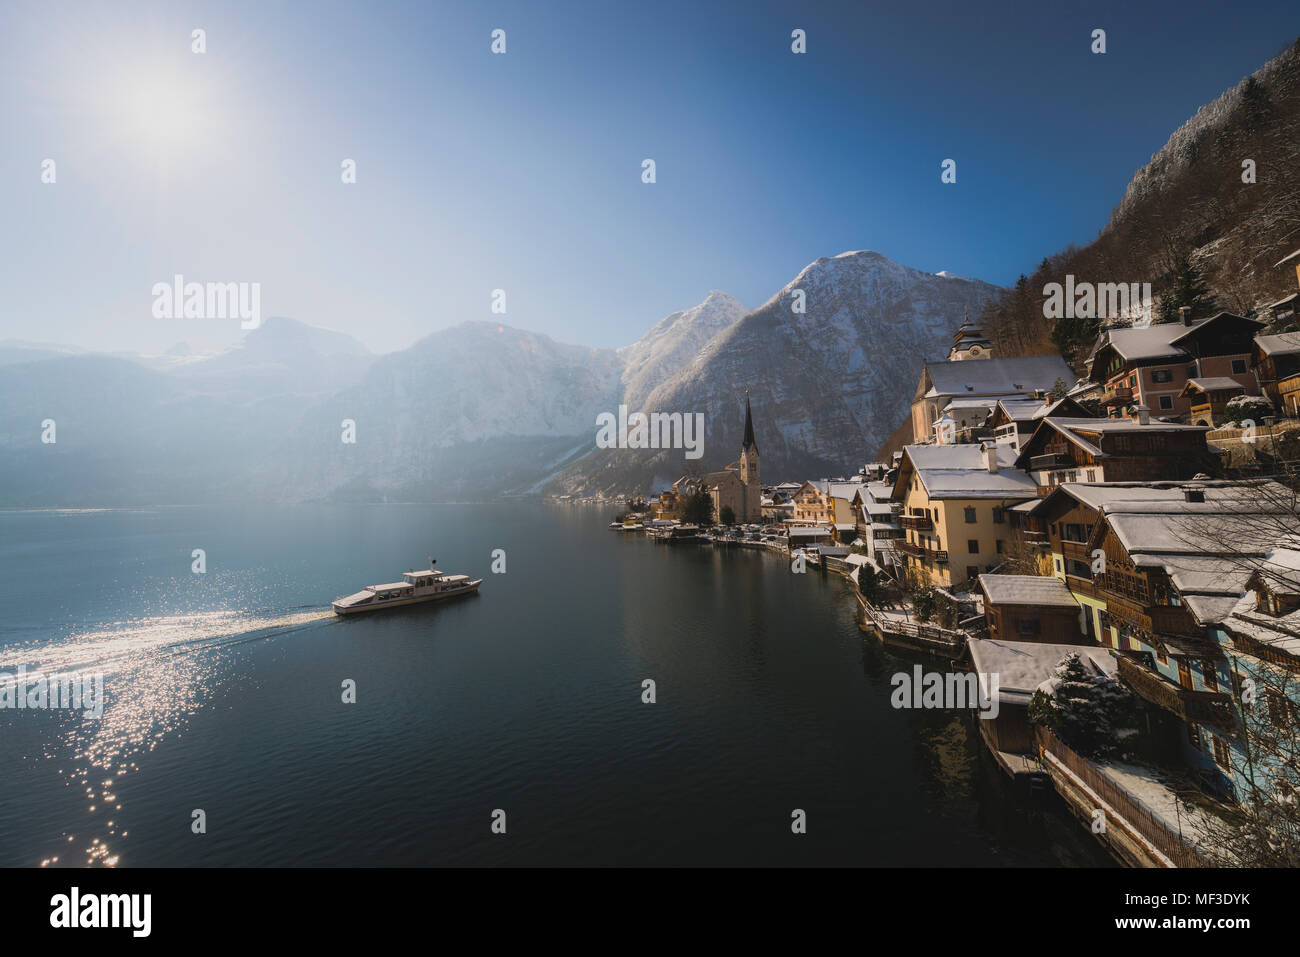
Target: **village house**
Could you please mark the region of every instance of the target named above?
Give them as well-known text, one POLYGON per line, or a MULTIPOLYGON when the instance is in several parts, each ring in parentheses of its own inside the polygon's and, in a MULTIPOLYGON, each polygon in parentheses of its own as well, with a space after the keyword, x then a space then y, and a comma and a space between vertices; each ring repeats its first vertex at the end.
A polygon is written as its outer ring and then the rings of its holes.
POLYGON ((1221 377, 1188 379, 1179 397, 1188 400, 1189 408, 1187 419, 1198 426, 1215 427, 1227 421, 1226 406, 1231 399, 1246 394, 1245 386, 1231 378, 1221 377))
POLYGON ((978 577, 990 637, 998 640, 1065 644, 1082 643, 1079 624, 1080 605, 1064 582, 1053 576, 983 574, 978 577))
POLYGON ((989 429, 995 441, 1011 445, 1018 450, 1022 442, 1032 435, 1042 418, 1050 416, 1070 418, 1091 418, 1089 411, 1074 400, 1067 397, 1052 401, 1042 392, 1028 398, 1002 399, 998 401, 989 421, 989 429))
POLYGON ((1060 662, 1070 654, 1077 654, 1088 670, 1094 674, 1113 676, 1117 668, 1116 660, 1110 650, 1093 646, 1012 641, 991 638, 969 640, 968 649, 974 671, 979 677, 981 687, 991 691, 993 674, 997 676, 998 712, 995 718, 981 719, 975 722, 984 740, 1002 768, 1012 774, 1030 771, 1039 748, 1026 713, 1034 693, 1043 683, 1052 679, 1060 662))
POLYGON ((1241 718, 1242 736, 1226 740, 1227 761, 1223 763, 1221 751, 1202 734, 1196 743, 1202 753, 1231 777, 1234 790, 1241 800, 1294 799, 1298 773, 1284 764, 1294 751, 1277 743, 1300 730, 1300 549, 1289 546, 1272 549, 1261 557, 1247 581, 1245 592, 1223 619, 1208 623, 1208 630, 1224 649, 1241 718), (1253 683, 1254 700, 1246 704, 1241 696, 1246 681, 1253 683))
POLYGON ((1138 409, 1138 419, 1074 418, 1044 417, 1031 437, 1021 445, 1014 465, 1030 474, 1044 496, 1052 487, 1069 482, 1120 482, 1189 479, 1201 473, 1218 471, 1220 463, 1207 447, 1205 426, 1152 421, 1145 409, 1138 409))
POLYGON ((1101 640, 1120 654, 1119 676, 1136 693, 1171 717, 1175 741, 1188 765, 1196 769, 1208 790, 1229 798, 1237 794, 1232 768, 1245 760, 1235 688, 1223 640, 1210 632, 1234 613, 1258 563, 1275 548, 1269 541, 1281 525, 1296 526, 1295 513, 1279 505, 1289 494, 1274 482, 1247 482, 1183 487, 1181 500, 1106 502, 1085 546, 1090 554, 1099 549, 1103 560, 1093 577, 1095 592, 1107 605, 1100 617, 1101 640))
POLYGON ((895 575, 894 567, 898 561, 896 546, 903 535, 898 519, 902 507, 892 501, 892 486, 882 481, 872 481, 864 484, 856 493, 850 504, 856 523, 856 540, 861 542, 866 554, 877 570, 895 575))
POLYGON ((907 572, 932 585, 948 589, 959 582, 974 585, 978 575, 1001 564, 1011 535, 1006 513, 1011 506, 1036 497, 1038 491, 1031 477, 1013 467, 1016 452, 1008 446, 987 442, 980 445, 935 446, 906 445, 890 499, 903 507, 899 522, 905 536, 896 546, 903 556, 907 572))
MULTIPOLYGON (((934 443, 939 421, 953 400, 986 400, 990 409, 1000 398, 1029 397, 1036 392, 1049 392, 1060 382, 1073 382, 1076 377, 1060 355, 1002 358, 994 357, 986 340, 966 338, 960 328, 946 362, 925 362, 911 406, 911 424, 914 443, 934 443), (972 354, 977 347, 980 353, 972 354)), ((953 410, 959 414, 950 417, 957 423, 962 419, 960 412, 970 406, 959 406, 953 410)), ((976 413, 969 411, 966 416, 968 420, 976 413)))
POLYGON ((1256 336, 1252 356, 1252 365, 1265 395, 1269 398, 1275 408, 1285 415, 1295 417, 1300 416, 1300 332, 1256 336))
POLYGON ((1260 395, 1259 383, 1250 367, 1254 336, 1265 326, 1261 322, 1224 312, 1195 323, 1185 307, 1182 321, 1139 328, 1112 328, 1102 332, 1089 360, 1089 377, 1102 386, 1101 401, 1112 417, 1124 415, 1131 406, 1145 406, 1156 416, 1181 419, 1190 413, 1191 401, 1183 392, 1188 380, 1230 378, 1242 386, 1246 395, 1260 395))
POLYGON ((1194 482, 1105 483, 1072 483, 1055 486, 1044 498, 1018 506, 1011 512, 1014 534, 1025 547, 1038 550, 1045 573, 1062 579, 1082 608, 1079 624, 1084 639, 1111 644, 1111 637, 1102 627, 1107 607, 1105 596, 1095 583, 1093 568, 1098 558, 1088 543, 1106 505, 1117 503, 1176 503, 1186 500, 1185 488, 1192 487, 1212 502, 1240 500, 1242 487, 1251 487, 1252 482, 1198 480, 1194 482))
POLYGON ((794 511, 790 521, 797 524, 820 525, 831 527, 837 540, 850 543, 857 532, 857 524, 851 503, 863 486, 861 482, 835 481, 824 479, 817 481, 805 481, 792 497, 794 511))

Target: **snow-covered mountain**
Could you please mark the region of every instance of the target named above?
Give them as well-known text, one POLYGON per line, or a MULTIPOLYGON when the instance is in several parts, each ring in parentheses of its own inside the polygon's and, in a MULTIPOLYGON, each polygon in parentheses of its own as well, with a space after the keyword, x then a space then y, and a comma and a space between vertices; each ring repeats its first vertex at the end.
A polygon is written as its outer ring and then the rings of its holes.
MULTIPOLYGON (((910 402, 922 359, 943 357, 966 308, 974 315, 999 288, 984 282, 911 269, 872 251, 853 251, 811 263, 761 307, 718 333, 688 364, 653 390, 642 406, 645 410, 704 413, 706 426, 704 466, 718 469, 738 458, 746 387, 750 390, 764 477, 795 478, 856 470, 894 428, 910 402)), ((571 467, 557 481, 554 491, 581 494, 644 490, 682 473, 685 464, 682 451, 598 450, 571 467)))
POLYGON ((271 317, 245 335, 236 347, 208 357, 182 353, 175 347, 158 362, 144 361, 152 367, 175 373, 208 392, 225 391, 264 396, 274 394, 332 394, 359 381, 374 357, 361 342, 346 334, 316 327, 285 317, 271 317))
POLYGON ((304 497, 482 499, 524 491, 594 445, 596 414, 616 407, 621 393, 622 363, 614 350, 586 348, 557 342, 544 335, 486 322, 468 322, 434 333, 407 349, 379 358, 358 383, 308 411, 295 433, 288 457, 287 482, 304 497), (342 442, 341 424, 345 419, 356 423, 356 443, 342 442))
POLYGON ((941 355, 966 306, 974 312, 995 289, 986 283, 923 273, 893 263, 879 253, 859 252, 816 261, 754 313, 721 291, 655 324, 639 342, 618 350, 586 348, 495 323, 467 322, 443 330, 397 352, 376 358, 351 337, 276 318, 249 332, 238 347, 210 357, 182 347, 163 360, 28 351, 36 359, 0 368, 0 504, 166 503, 242 499, 279 501, 352 500, 483 500, 544 489, 633 491, 681 473, 682 451, 664 453, 658 458, 595 449, 596 415, 619 407, 706 412, 706 465, 725 465, 738 451, 745 386, 752 390, 765 476, 849 470, 862 462, 872 441, 888 432, 909 399, 922 355, 941 355), (41 444, 39 424, 46 417, 58 419, 58 446, 41 444), (806 312, 791 310, 796 290, 803 293, 806 312))
POLYGON ((697 306, 671 314, 651 328, 637 343, 619 350, 619 354, 625 365, 622 377, 624 388, 624 400, 631 408, 640 408, 653 390, 685 367, 716 334, 732 325, 749 311, 739 302, 724 292, 714 290, 697 306))

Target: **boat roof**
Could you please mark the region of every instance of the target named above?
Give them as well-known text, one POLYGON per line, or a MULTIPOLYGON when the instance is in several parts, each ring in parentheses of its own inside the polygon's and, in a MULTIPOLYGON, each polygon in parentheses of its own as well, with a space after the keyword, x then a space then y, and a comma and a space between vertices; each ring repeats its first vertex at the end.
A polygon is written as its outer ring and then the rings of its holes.
POLYGON ((430 568, 426 569, 406 572, 403 576, 428 576, 430 575, 439 576, 444 573, 436 569, 430 568))
POLYGON ((381 591, 392 590, 411 587, 411 583, 404 581, 398 582, 366 586, 368 591, 381 591))

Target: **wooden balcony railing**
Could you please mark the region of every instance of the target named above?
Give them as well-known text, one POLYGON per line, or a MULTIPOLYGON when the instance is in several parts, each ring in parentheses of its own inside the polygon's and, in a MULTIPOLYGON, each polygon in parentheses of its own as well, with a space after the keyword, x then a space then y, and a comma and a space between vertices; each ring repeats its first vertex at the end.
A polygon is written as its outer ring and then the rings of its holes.
POLYGON ((1052 453, 1030 457, 1030 468, 1035 470, 1046 469, 1068 469, 1076 467, 1076 464, 1070 455, 1065 453, 1052 453))
POLYGON ((1118 660, 1118 672, 1122 680, 1143 699, 1176 715, 1185 721, 1206 723, 1223 730, 1233 731, 1237 725, 1236 710, 1231 696, 1225 693, 1189 690, 1171 682, 1159 673, 1146 667, 1135 657, 1121 653, 1118 660))
POLYGON ((899 523, 903 529, 924 532, 930 532, 933 528, 933 523, 930 517, 926 516, 908 515, 904 515, 899 517, 899 523))
POLYGON ((1133 389, 1128 387, 1109 387, 1103 393, 1101 401, 1103 405, 1116 405, 1127 404, 1133 401, 1133 389))
POLYGON ((906 554, 921 559, 925 559, 940 564, 946 564, 948 560, 948 552, 944 550, 939 550, 925 547, 906 541, 898 543, 899 550, 906 554))

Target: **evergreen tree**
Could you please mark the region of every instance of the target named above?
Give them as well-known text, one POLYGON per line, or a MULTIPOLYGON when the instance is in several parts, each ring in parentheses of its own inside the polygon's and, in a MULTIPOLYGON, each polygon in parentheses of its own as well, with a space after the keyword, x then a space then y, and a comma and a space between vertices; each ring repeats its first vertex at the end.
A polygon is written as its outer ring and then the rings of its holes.
POLYGON ((706 526, 714 524, 714 511, 713 500, 707 489, 701 486, 686 498, 683 508, 683 519, 684 523, 706 526))
POLYGON ((1188 252, 1184 251, 1176 256, 1172 287, 1161 298, 1155 318, 1157 324, 1176 322, 1180 319, 1180 307, 1191 307, 1191 319, 1206 318, 1218 305, 1202 273, 1191 260, 1188 252))
POLYGON ((1029 707, 1028 716, 1031 722, 1049 727, 1065 744, 1085 757, 1123 756, 1123 737, 1119 731, 1133 727, 1136 704, 1131 694, 1111 677, 1097 674, 1084 664, 1078 653, 1071 652, 1057 665, 1050 693, 1036 690, 1029 707))

